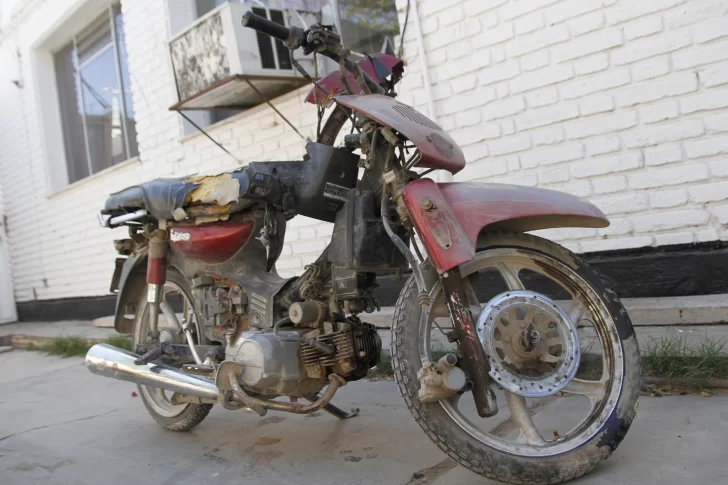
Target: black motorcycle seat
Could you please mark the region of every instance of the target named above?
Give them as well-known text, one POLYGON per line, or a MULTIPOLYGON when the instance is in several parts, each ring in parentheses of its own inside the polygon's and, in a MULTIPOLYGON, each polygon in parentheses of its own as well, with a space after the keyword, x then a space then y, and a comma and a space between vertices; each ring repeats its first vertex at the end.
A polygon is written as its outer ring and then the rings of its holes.
POLYGON ((181 178, 162 178, 126 188, 109 196, 105 204, 105 212, 111 214, 144 210, 157 219, 173 219, 180 220, 190 215, 218 215, 239 212, 253 205, 255 201, 241 197, 249 190, 250 179, 244 169, 212 176, 197 176, 181 178))

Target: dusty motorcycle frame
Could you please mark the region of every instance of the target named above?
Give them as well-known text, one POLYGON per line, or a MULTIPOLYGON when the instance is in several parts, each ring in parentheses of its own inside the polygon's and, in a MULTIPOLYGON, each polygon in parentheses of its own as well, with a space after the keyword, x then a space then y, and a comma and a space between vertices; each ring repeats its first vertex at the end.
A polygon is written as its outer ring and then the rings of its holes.
MULTIPOLYGON (((423 421, 424 409, 439 402, 447 414, 450 401, 470 392, 481 419, 499 413, 494 384, 511 390, 505 399, 526 441, 502 457, 483 448, 469 457, 468 447, 439 438, 435 442, 448 453, 454 451, 460 463, 483 475, 514 483, 559 483, 587 472, 619 445, 636 412, 634 381, 640 366, 614 377, 609 392, 601 391, 600 398, 610 397, 612 407, 579 436, 595 448, 588 454, 556 440, 540 453, 538 447, 547 444, 534 428, 523 396, 546 396, 495 380, 515 372, 486 351, 489 336, 501 315, 498 308, 523 302, 530 310, 549 314, 561 325, 565 347, 577 363, 562 366, 564 377, 538 376, 530 381, 564 389, 570 385, 596 402, 597 391, 574 378, 579 356, 574 323, 547 298, 521 288, 518 276, 505 274, 510 290, 474 315, 473 290, 467 282, 471 269, 484 259, 483 241, 494 241, 490 252, 504 251, 501 234, 519 234, 539 229, 569 227, 605 227, 610 223, 595 206, 570 195, 537 188, 481 183, 437 183, 413 169, 446 170, 454 174, 466 167, 463 152, 440 126, 394 98, 394 87, 402 76, 403 63, 391 55, 370 56, 354 64, 333 28, 317 25, 306 30, 287 28, 247 12, 243 24, 283 41, 287 47, 321 54, 338 62, 341 70, 319 81, 307 99, 317 105, 334 104, 333 110, 301 162, 253 162, 240 170, 215 176, 154 181, 111 195, 99 218, 106 227, 129 226, 131 239, 116 242, 120 254, 111 288, 118 291, 115 329, 124 334, 134 334, 141 315, 146 319, 146 335, 136 335, 135 354, 101 344, 90 349, 86 361, 91 372, 172 392, 171 406, 220 404, 228 409, 248 408, 263 416, 268 409, 304 414, 323 409, 343 420, 353 416, 330 403, 339 387, 364 376, 380 359, 381 341, 358 316, 379 306, 372 293, 377 275, 413 271, 397 305, 400 313, 411 293, 419 309, 421 329, 437 301, 443 302, 454 328, 448 338, 458 344, 458 351, 432 361, 424 345, 410 361, 398 341, 403 314, 395 313, 393 348, 397 379, 408 405, 430 436, 435 422, 423 421), (285 239, 286 222, 297 214, 335 223, 332 241, 319 258, 298 278, 281 278, 274 269, 285 239), (281 353, 291 348, 291 355, 265 358, 287 360, 321 362, 322 373, 296 374, 296 382, 271 381, 271 387, 245 385, 248 367, 229 350, 252 336, 266 336, 281 353), (193 295, 182 321, 164 297, 170 271, 180 274, 193 295), (408 247, 415 233, 422 242, 428 259, 417 258, 408 247), (332 146, 347 121, 355 126, 342 148, 332 146), (519 453, 526 457, 545 457, 524 472, 519 453), (556 460, 563 451, 576 451, 570 460, 556 460), (160 311, 174 334, 159 326, 160 311), (354 350, 357 355, 341 358, 342 348, 354 350), (340 332, 325 330, 344 325, 347 343, 340 332), (290 396, 291 402, 274 401, 277 396, 290 396), (406 372, 419 365, 416 376, 406 372), (359 147, 365 160, 352 152, 359 147), (622 381, 631 386, 622 394, 622 381)), ((624 348, 615 351, 618 358, 634 357, 636 345, 630 322, 615 296, 607 289, 587 305, 593 315, 619 320, 604 330, 604 345, 621 341, 624 348)), ((571 282, 577 288, 586 269, 572 254, 545 272, 577 271, 571 282)), ((533 352, 543 337, 532 322, 520 337, 521 352, 533 352)), ((544 253, 533 242, 536 261, 544 253)), ((461 426, 473 439, 478 434, 461 426)), ((617 366, 613 358, 603 368, 617 366)))

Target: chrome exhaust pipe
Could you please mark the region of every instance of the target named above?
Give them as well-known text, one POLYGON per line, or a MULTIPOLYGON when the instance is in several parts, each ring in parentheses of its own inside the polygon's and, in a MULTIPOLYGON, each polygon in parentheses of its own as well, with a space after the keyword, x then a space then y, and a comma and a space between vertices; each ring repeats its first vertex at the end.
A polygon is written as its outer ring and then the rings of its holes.
POLYGON ((218 389, 214 382, 200 377, 184 373, 172 367, 157 363, 138 365, 133 362, 140 357, 135 354, 107 344, 96 344, 88 352, 85 360, 87 368, 94 374, 119 380, 128 381, 147 386, 160 388, 165 390, 217 401, 218 397, 218 389))

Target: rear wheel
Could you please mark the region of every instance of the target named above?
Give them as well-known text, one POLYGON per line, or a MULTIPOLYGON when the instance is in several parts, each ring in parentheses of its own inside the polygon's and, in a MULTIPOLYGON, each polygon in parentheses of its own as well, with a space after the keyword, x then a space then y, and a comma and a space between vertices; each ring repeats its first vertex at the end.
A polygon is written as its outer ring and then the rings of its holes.
POLYGON ((436 282, 430 294, 432 305, 424 310, 418 304, 417 287, 410 278, 397 301, 393 325, 392 348, 394 373, 405 402, 419 424, 439 447, 462 465, 483 476, 515 484, 556 484, 581 476, 610 455, 624 437, 636 413, 641 377, 639 350, 631 323, 619 300, 592 269, 568 250, 541 238, 522 234, 492 234, 482 241, 475 258, 460 268, 474 317, 478 317, 478 335, 490 361, 492 382, 501 409, 494 418, 479 419, 470 393, 433 403, 419 402, 417 373, 424 361, 434 361, 446 353, 458 353, 457 343, 450 343, 446 336, 452 329, 440 284, 436 282))
MULTIPOLYGON (((202 422, 212 408, 212 404, 173 404, 170 400, 172 393, 158 388, 139 385, 139 393, 144 404, 152 418, 164 428, 171 431, 189 431, 202 422)), ((193 335, 197 344, 204 344, 204 333, 199 326, 199 320, 194 312, 189 313, 193 307, 188 284, 184 277, 175 270, 170 269, 167 273, 166 281, 162 293, 162 300, 167 300, 176 311, 181 311, 185 318, 193 318, 195 322, 193 335)), ((150 341, 148 336, 149 326, 149 306, 147 300, 147 293, 145 289, 139 302, 133 330, 133 346, 142 345, 148 348, 159 344, 159 341, 150 341)), ((160 315, 159 322, 160 340, 171 340, 175 343, 186 343, 183 337, 179 335, 172 326, 166 324, 163 315, 160 315)))

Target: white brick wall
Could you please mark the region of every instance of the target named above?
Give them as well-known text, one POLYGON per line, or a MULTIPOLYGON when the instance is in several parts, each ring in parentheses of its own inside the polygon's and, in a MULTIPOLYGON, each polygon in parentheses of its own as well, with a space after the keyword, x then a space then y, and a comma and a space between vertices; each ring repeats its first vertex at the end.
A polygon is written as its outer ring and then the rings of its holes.
MULTIPOLYGON (((635 2, 623 0, 534 0, 440 2, 436 0, 421 0, 421 12, 443 9, 456 18, 463 11, 473 33, 450 38, 450 42, 427 46, 433 88, 455 82, 443 75, 454 64, 472 64, 475 59, 491 61, 476 71, 478 83, 458 94, 464 101, 469 94, 479 99, 482 87, 494 86, 497 98, 484 103, 463 101, 454 117, 442 99, 435 102, 439 120, 463 143, 469 166, 454 179, 514 182, 566 191, 590 199, 610 216, 613 226, 602 230, 552 230, 540 232, 579 252, 728 239, 728 100, 728 2, 717 0, 655 0, 635 2), (497 133, 500 125, 500 134, 494 138, 473 135, 474 129, 487 124, 488 133, 497 133), (480 118, 481 123, 465 126, 459 120, 480 118), (469 52, 459 58, 449 53, 469 52)), ((413 28, 409 30, 404 46, 410 69, 404 81, 403 98, 426 113, 413 28)), ((428 16, 429 28, 425 41, 445 28, 428 16)), ((397 0, 402 12, 407 1, 397 0)))
MULTIPOLYGON (((545 235, 579 252, 728 239, 728 1, 712 0, 419 0, 437 118, 462 146, 469 164, 454 180, 483 180, 552 188, 590 199, 613 219, 610 228, 541 231, 545 235)), ((12 74, 0 70, 0 177, 8 223, 17 301, 106 294, 115 256, 110 241, 125 236, 122 230, 108 231, 96 227, 95 212, 109 192, 156 177, 218 172, 240 165, 199 134, 184 137, 179 116, 166 109, 177 100, 164 45, 168 36, 168 0, 122 0, 141 159, 104 172, 50 196, 46 163, 62 163, 55 153, 45 153, 39 121, 44 114, 34 95, 33 40, 49 18, 62 18, 82 0, 32 1, 18 21, 0 35, 0 60, 14 59, 19 51, 24 89, 7 82, 12 74)), ((303 141, 268 107, 260 106, 213 126, 210 132, 244 163, 257 159, 298 159, 303 152, 303 141)), ((331 233, 331 225, 298 217, 291 222, 278 270, 289 276, 317 257, 331 233)), ((408 26, 404 54, 408 64, 400 99, 427 113, 414 26, 408 26)), ((303 103, 306 87, 273 101, 306 137, 315 135, 315 110, 303 103)), ((403 22, 406 0, 396 0, 403 22)))

